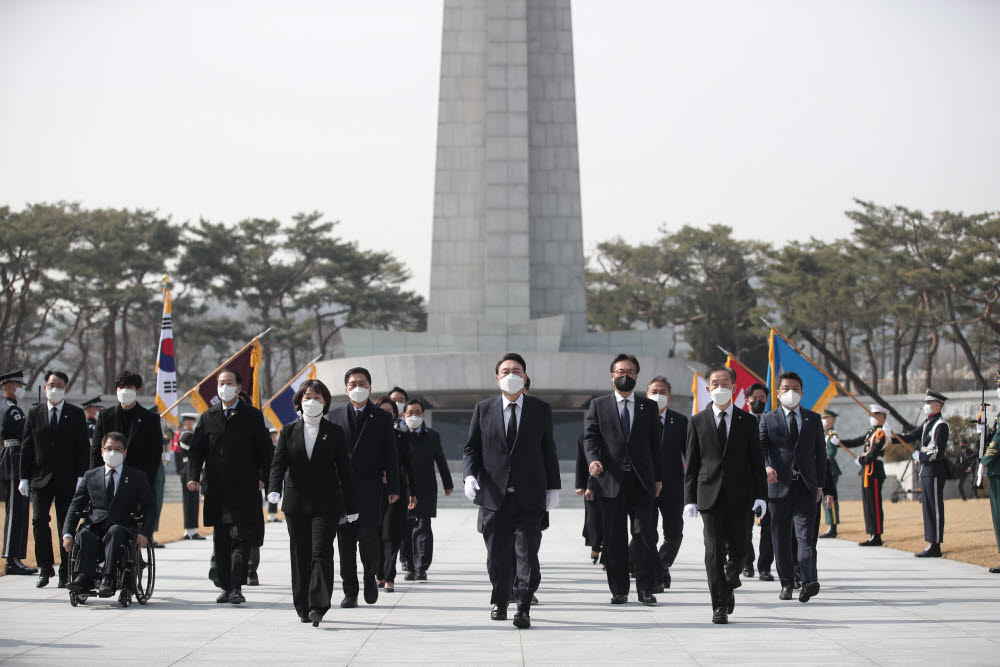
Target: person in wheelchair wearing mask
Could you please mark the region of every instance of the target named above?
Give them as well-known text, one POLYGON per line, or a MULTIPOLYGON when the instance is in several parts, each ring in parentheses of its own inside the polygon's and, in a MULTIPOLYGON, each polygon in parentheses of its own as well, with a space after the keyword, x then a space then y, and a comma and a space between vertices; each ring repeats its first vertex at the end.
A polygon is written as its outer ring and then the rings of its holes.
POLYGON ((72 553, 75 538, 79 540, 78 554, 74 562, 73 578, 67 587, 72 591, 86 591, 93 588, 99 555, 103 548, 104 558, 98 595, 103 598, 112 596, 119 582, 114 581, 119 551, 133 538, 144 549, 152 538, 152 521, 146 521, 140 528, 133 514, 137 512, 146 517, 155 517, 155 503, 153 493, 143 471, 124 464, 126 453, 126 436, 117 432, 109 432, 103 436, 101 451, 104 464, 86 472, 73 497, 63 529, 63 545, 67 553, 72 553), (77 525, 83 516, 90 520, 77 532, 77 525))

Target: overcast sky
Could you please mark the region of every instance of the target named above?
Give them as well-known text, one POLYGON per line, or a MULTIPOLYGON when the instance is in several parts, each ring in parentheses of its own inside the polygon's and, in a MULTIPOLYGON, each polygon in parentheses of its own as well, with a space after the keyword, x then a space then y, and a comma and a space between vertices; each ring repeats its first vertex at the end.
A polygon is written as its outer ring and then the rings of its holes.
MULTIPOLYGON (((93 206, 154 208, 180 222, 201 217, 230 222, 251 216, 288 220, 298 211, 318 210, 341 222, 340 233, 367 248, 388 248, 412 268, 411 288, 428 293, 442 3, 438 0, 102 1, 3 0, 0 4, 0 203, 19 209, 27 202, 67 200, 93 206)), ((988 0, 809 2, 683 2, 644 0, 576 0, 573 12, 585 248, 618 233, 633 242, 654 239, 659 225, 728 223, 741 238, 830 240, 850 234, 844 213, 855 197, 922 209, 1000 210, 1000 39, 1000 3, 988 0)))

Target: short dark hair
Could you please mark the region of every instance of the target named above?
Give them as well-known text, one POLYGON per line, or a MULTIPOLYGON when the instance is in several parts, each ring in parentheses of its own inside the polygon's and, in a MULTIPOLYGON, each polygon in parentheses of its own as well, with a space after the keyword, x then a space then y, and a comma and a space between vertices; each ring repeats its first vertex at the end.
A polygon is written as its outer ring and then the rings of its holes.
POLYGON ((109 431, 103 437, 101 442, 102 448, 109 440, 113 440, 118 442, 122 444, 124 449, 127 449, 127 440, 126 436, 119 432, 109 431))
POLYGON ((525 377, 523 390, 525 391, 529 391, 530 389, 530 383, 531 385, 530 377, 526 375, 525 377))
POLYGON ((402 388, 398 386, 394 386, 387 394, 391 396, 394 393, 399 393, 403 394, 404 398, 409 401, 408 392, 402 388))
POLYGON ((399 415, 398 413, 398 409, 394 402, 389 395, 384 395, 377 398, 374 402, 375 405, 380 408, 384 405, 389 405, 394 418, 394 419, 398 419, 399 415))
POLYGON ((747 391, 746 396, 748 397, 753 394, 754 391, 763 390, 768 396, 770 393, 770 391, 766 384, 760 382, 756 382, 751 385, 747 391))
POLYGON ((660 375, 656 375, 649 380, 647 384, 647 388, 654 383, 661 383, 665 384, 669 393, 672 393, 672 388, 671 383, 667 380, 665 376, 660 375))
POLYGON ((726 372, 734 383, 736 380, 736 374, 733 369, 723 364, 713 364, 708 369, 705 376, 706 382, 708 382, 713 374, 717 372, 726 372))
POLYGON ((418 399, 414 399, 412 400, 408 400, 404 406, 404 411, 411 405, 416 405, 420 406, 422 411, 426 410, 426 409, 422 401, 418 399))
POLYGON ((242 386, 242 377, 238 370, 234 368, 230 367, 224 367, 217 373, 216 378, 216 382, 221 374, 226 372, 231 373, 234 375, 236 382, 238 386, 242 386))
POLYGON ((499 375, 499 367, 504 361, 511 360, 518 362, 521 365, 522 371, 527 372, 527 368, 525 360, 520 354, 513 352, 506 352, 496 364, 495 370, 495 374, 499 375))
POLYGON ((47 382, 49 377, 54 375, 68 385, 69 381, 69 378, 67 374, 61 371, 55 370, 47 370, 45 377, 47 382))
POLYGON ((370 386, 372 381, 370 372, 366 368, 362 367, 355 367, 350 369, 345 373, 344 380, 345 388, 348 383, 350 376, 356 374, 363 374, 366 378, 370 386))
POLYGON ((323 382, 317 379, 310 379, 303 382, 293 396, 293 405, 296 411, 301 411, 301 403, 305 392, 311 388, 320 393, 324 400, 323 415, 329 411, 331 399, 331 394, 329 390, 323 382))
POLYGON ((792 371, 786 371, 779 375, 777 383, 779 387, 781 383, 785 379, 797 381, 801 387, 799 388, 804 388, 804 384, 801 377, 796 372, 792 371))
POLYGON ((123 369, 115 376, 115 387, 118 388, 129 386, 137 389, 141 389, 143 381, 141 375, 129 369, 123 369))
POLYGON ((634 355, 626 353, 620 353, 615 357, 611 363, 609 371, 613 373, 615 364, 624 361, 629 361, 635 366, 637 374, 639 372, 640 368, 638 360, 634 355))

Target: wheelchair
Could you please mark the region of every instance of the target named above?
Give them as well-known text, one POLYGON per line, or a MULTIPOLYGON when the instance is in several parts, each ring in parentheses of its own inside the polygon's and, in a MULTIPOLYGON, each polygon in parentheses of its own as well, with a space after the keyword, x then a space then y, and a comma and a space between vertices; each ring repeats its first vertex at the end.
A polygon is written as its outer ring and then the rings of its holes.
MULTIPOLYGON (((155 552, 151 542, 144 548, 139 546, 133 536, 119 551, 115 572, 115 581, 118 585, 118 603, 123 607, 128 607, 134 598, 140 605, 145 605, 152 596, 155 583, 155 552)), ((92 577, 94 584, 89 591, 69 591, 70 604, 74 607, 85 602, 92 596, 97 596, 97 590, 102 582, 104 555, 100 553, 92 577)), ((83 528, 90 525, 89 519, 85 518, 75 534, 73 546, 69 559, 69 571, 71 578, 75 572, 80 546, 79 534, 83 528)), ((136 534, 141 533, 143 516, 137 512, 131 516, 137 523, 136 534)))

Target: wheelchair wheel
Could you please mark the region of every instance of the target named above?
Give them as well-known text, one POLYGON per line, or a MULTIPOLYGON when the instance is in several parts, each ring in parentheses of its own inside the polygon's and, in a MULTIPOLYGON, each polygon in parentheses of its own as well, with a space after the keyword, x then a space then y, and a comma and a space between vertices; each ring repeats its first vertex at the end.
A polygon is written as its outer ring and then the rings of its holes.
MULTIPOLYGON (((76 569, 76 563, 79 553, 79 539, 74 539, 73 547, 68 555, 68 561, 67 570, 68 576, 72 576, 76 569)), ((74 591, 69 591, 69 598, 71 606, 76 607, 80 603, 84 603, 87 599, 87 595, 82 595, 74 591)))
POLYGON ((151 543, 144 548, 135 545, 133 549, 133 560, 132 567, 135 596, 140 605, 145 605, 151 597, 155 586, 155 552, 151 543))

